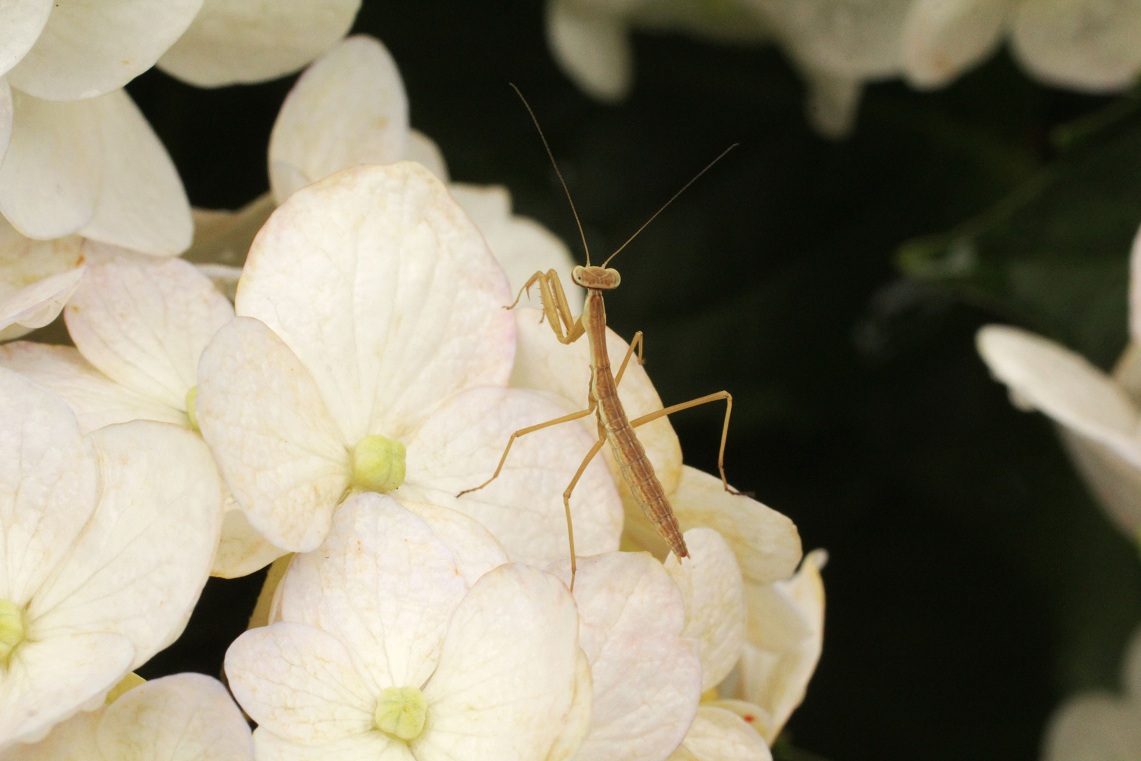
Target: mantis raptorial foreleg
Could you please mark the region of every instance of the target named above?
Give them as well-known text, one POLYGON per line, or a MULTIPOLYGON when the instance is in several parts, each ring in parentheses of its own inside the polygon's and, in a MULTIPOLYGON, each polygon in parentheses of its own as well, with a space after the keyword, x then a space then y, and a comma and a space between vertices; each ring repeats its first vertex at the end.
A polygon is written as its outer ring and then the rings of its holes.
POLYGON ((513 309, 518 303, 525 292, 529 294, 529 288, 537 284, 539 288, 543 312, 558 340, 564 344, 570 344, 583 335, 584 329, 581 319, 573 316, 557 271, 552 269, 545 273, 541 271, 535 272, 520 290, 515 301, 506 308, 513 309))

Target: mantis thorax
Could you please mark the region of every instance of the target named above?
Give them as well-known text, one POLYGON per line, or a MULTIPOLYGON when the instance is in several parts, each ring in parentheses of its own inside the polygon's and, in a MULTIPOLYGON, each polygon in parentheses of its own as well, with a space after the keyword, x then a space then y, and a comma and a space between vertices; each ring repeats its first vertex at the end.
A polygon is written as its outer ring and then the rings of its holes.
POLYGON ((618 270, 606 267, 590 265, 586 266, 576 266, 572 269, 571 278, 574 283, 584 288, 602 290, 612 290, 618 287, 621 279, 618 270))

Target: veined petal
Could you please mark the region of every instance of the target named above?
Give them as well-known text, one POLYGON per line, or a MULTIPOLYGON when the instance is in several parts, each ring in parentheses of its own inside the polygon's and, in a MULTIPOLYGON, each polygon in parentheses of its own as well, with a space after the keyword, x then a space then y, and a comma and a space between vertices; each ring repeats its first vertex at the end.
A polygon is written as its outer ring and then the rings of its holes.
POLYGON ((282 340, 258 320, 238 317, 220 329, 200 357, 197 414, 200 427, 233 494, 255 529, 274 545, 290 551, 309 551, 318 546, 327 534, 333 511, 349 484, 349 452, 310 375, 282 340))
POLYGON ((187 393, 197 382, 197 364, 202 351, 218 329, 233 318, 233 307, 192 264, 177 259, 167 260, 123 256, 89 266, 84 281, 71 300, 65 314, 70 335, 85 358, 106 375, 142 395, 158 399, 173 409, 185 411, 187 393))
POLYGON ((436 671, 423 689, 429 708, 429 727, 409 746, 419 759, 488 758, 524 761, 545 757, 561 734, 563 721, 571 714, 578 677, 578 641, 575 605, 566 587, 553 576, 525 566, 510 563, 488 572, 474 585, 455 610, 436 671))
POLYGON ((269 172, 274 196, 280 204, 300 187, 357 164, 390 164, 405 157, 408 129, 408 103, 398 68, 387 50, 378 40, 363 36, 354 36, 345 40, 312 64, 298 80, 284 102, 275 122, 269 145, 269 172))
POLYGON ((91 100, 93 124, 85 126, 96 128, 100 139, 99 149, 103 167, 98 200, 92 217, 79 230, 85 237, 155 256, 174 256, 190 246, 193 230, 189 204, 178 173, 164 146, 126 92, 119 90, 91 100))
POLYGON ((24 605, 69 553, 82 527, 94 511, 98 500, 99 474, 96 455, 90 442, 81 435, 75 417, 59 399, 14 372, 0 369, 0 542, 0 598, 24 605))
POLYGON ((222 514, 222 490, 214 463, 203 441, 185 429, 163 423, 136 421, 101 429, 91 435, 99 454, 102 489, 98 507, 57 573, 33 599, 27 613, 37 631, 47 636, 76 631, 104 631, 126 635, 136 647, 133 669, 174 641, 184 628, 207 577, 218 539, 222 514))
MULTIPOLYGON (((571 411, 554 397, 522 389, 480 388, 456 395, 437 408, 408 442, 408 483, 440 491, 439 503, 452 506, 484 525, 502 544, 513 559, 542 567, 568 558, 565 509, 562 495, 596 438, 572 422, 532 433, 515 440, 500 476, 485 488, 451 500, 459 491, 477 486, 492 476, 513 431, 565 415, 571 411)), ((587 555, 616 550, 622 525, 622 508, 614 482, 600 457, 595 459, 578 483, 571 498, 577 554, 587 555)))
POLYGON ((917 0, 909 10, 902 42, 905 74, 913 87, 930 88, 943 86, 968 68, 993 52, 1000 43, 1008 11, 1012 6, 1011 0, 917 0))
POLYGON ((425 490, 420 490, 406 482, 396 495, 400 504, 422 518, 452 553, 456 565, 465 581, 469 586, 485 573, 493 568, 508 562, 509 558, 503 547, 484 526, 458 509, 441 506, 431 500, 439 496, 438 492, 432 494, 430 499, 425 490))
POLYGON ((354 166, 297 192, 273 214, 254 241, 237 294, 237 313, 259 318, 287 343, 309 370, 348 442, 376 433, 400 440, 419 426, 436 404, 460 390, 482 385, 502 385, 509 375, 514 351, 513 317, 501 307, 510 302, 506 279, 477 230, 436 178, 418 163, 402 162, 389 166, 354 166))
POLYGON ((254 731, 255 756, 259 759, 272 759, 276 761, 328 761, 332 759, 339 761, 417 761, 405 743, 393 741, 380 732, 361 733, 323 743, 308 745, 298 744, 260 728, 254 731))
POLYGON ((98 123, 99 110, 94 100, 63 102, 45 101, 13 89, 11 138, 0 168, 0 211, 22 235, 42 239, 60 238, 76 232, 93 218, 103 182, 104 162, 101 152, 101 131, 92 127, 98 123))
POLYGON ((720 478, 683 465, 681 482, 675 492, 670 495, 675 514, 683 527, 706 526, 716 530, 732 548, 745 578, 758 584, 790 578, 802 557, 801 541, 795 524, 786 516, 749 497, 726 492, 720 478))
POLYGON ((51 726, 71 716, 108 691, 130 671, 135 650, 129 639, 118 634, 102 632, 71 632, 23 642, 10 656, 4 679, 0 680, 0 752, 14 741, 39 739, 45 735, 51 726))
POLYGON ((98 747, 105 759, 135 759, 141 747, 156 761, 253 761, 253 749, 251 732, 240 711, 220 682, 203 674, 183 673, 152 680, 132 689, 107 707, 99 725, 97 737, 98 747))
POLYGON ((268 565, 278 558, 284 556, 287 552, 267 542, 252 526, 242 510, 236 508, 227 510, 224 515, 219 543, 209 575, 222 578, 236 578, 248 575, 268 565))
POLYGON ((121 87, 153 65, 168 47, 182 35, 200 8, 202 0, 99 0, 99 2, 57 2, 33 47, 7 75, 14 86, 37 97, 52 100, 74 100, 99 96, 121 87))
POLYGON ((737 715, 720 707, 702 705, 698 710, 695 718, 680 746, 666 761, 772 761, 771 752, 758 733, 737 715))
POLYGON ((256 234, 276 207, 274 197, 268 191, 235 211, 221 210, 191 209, 194 223, 194 237, 190 248, 181 257, 198 265, 211 264, 224 265, 239 268, 244 264, 248 250, 256 234))
POLYGON ((74 347, 19 341, 0 346, 0 366, 17 372, 44 386, 70 406, 77 418, 81 432, 88 433, 104 426, 139 419, 170 423, 186 427, 188 422, 184 412, 139 394, 109 379, 88 363, 74 347))
POLYGON ((42 241, 24 237, 0 216, 0 340, 9 340, 46 325, 53 321, 75 289, 84 272, 82 239, 77 236, 42 241))
POLYGON ((620 15, 594 10, 581 12, 564 0, 553 0, 546 5, 546 30, 548 43, 556 60, 565 73, 583 90, 599 100, 616 101, 623 99, 629 92, 633 78, 633 56, 628 35, 627 22, 620 15))
POLYGON ((1025 0, 1013 12, 1010 35, 1012 53, 1031 73, 1049 83, 1096 92, 1125 89, 1131 85, 1141 65, 1141 46, 1136 44, 1141 31, 1141 4, 1130 0, 1115 0, 1093 3, 1080 0, 1025 0))
POLYGON ((580 612, 580 635, 583 650, 591 662, 594 685, 593 713, 590 730, 579 751, 580 758, 604 758, 616 761, 662 758, 679 744, 694 716, 701 691, 701 665, 694 642, 683 638, 684 606, 681 593, 659 563, 646 553, 610 553, 584 559, 579 566, 574 595, 580 612))
POLYGON ((353 495, 337 512, 330 534, 320 551, 296 556, 283 582, 280 605, 282 620, 304 623, 330 633, 349 648, 353 661, 375 696, 386 687, 420 686, 430 677, 440 655, 441 644, 448 622, 468 587, 459 574, 451 552, 421 518, 400 506, 393 498, 373 493, 353 495))
POLYGON ((11 89, 6 79, 0 76, 0 164, 2 164, 10 141, 13 127, 13 98, 11 89))
POLYGON ((332 46, 347 33, 360 6, 360 0, 327 0, 315 3, 304 0, 278 0, 270 4, 259 0, 206 0, 189 28, 161 58, 158 66, 169 74, 199 87, 211 87, 268 80, 295 71, 332 46))
POLYGON ((1138 413, 1131 400, 1111 379, 1080 356, 1046 339, 1016 328, 993 325, 980 329, 976 339, 977 348, 996 378, 1006 384, 1017 402, 1042 411, 1058 422, 1081 434, 1102 442, 1141 467, 1141 442, 1138 438, 1138 413))
POLYGON ((76 268, 55 274, 0 297, 0 340, 8 340, 22 336, 33 330, 47 325, 54 321, 76 289, 85 272, 83 267, 76 268))
POLYGON ((743 580, 734 554, 720 534, 709 528, 696 528, 685 532, 685 539, 691 557, 681 562, 671 554, 663 566, 681 592, 685 608, 685 624, 681 635, 698 643, 702 674, 701 691, 705 691, 717 685, 727 676, 739 659, 744 645, 746 612, 743 580))
MULTIPOLYGON (((5 22, 0 31, 0 76, 2 76, 20 61, 32 47, 41 34, 55 4, 52 0, 5 0, 0 7, 0 14, 5 22)), ((0 147, 0 157, 4 153, 0 147)))
POLYGON ((375 697, 359 674, 352 654, 336 637, 312 626, 293 622, 280 622, 247 631, 237 638, 226 653, 225 668, 227 679, 240 705, 262 728, 290 741, 307 744, 325 742, 349 735, 367 734, 372 730, 375 697))

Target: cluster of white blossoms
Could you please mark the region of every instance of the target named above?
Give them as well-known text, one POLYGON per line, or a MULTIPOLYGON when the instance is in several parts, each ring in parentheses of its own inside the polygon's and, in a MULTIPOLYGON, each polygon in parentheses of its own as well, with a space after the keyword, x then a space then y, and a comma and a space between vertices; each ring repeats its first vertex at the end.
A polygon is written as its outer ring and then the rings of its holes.
POLYGON ((1131 86, 1141 68, 1141 7, 1136 2, 1114 0, 783 0, 667 0, 547 0, 548 39, 556 59, 571 78, 588 93, 604 99, 622 98, 633 81, 633 59, 629 37, 631 29, 684 30, 701 37, 734 42, 769 41, 779 45, 801 71, 809 87, 808 116, 819 131, 840 136, 851 128, 864 82, 901 77, 916 88, 939 88, 991 55, 1006 40, 1016 60, 1033 76, 1049 84, 1090 92, 1121 91, 1131 86))
MULTIPOLYGON (((637 429, 683 527, 691 558, 669 557, 612 464, 599 457, 582 475, 571 499, 579 573, 571 582, 563 492, 598 433, 592 421, 568 423, 519 440, 499 478, 481 491, 456 496, 490 476, 513 431, 583 408, 590 373, 585 344, 560 345, 535 308, 504 309, 525 277, 538 268, 570 269, 563 244, 533 222, 514 217, 505 190, 448 184, 440 151, 409 128, 407 102, 395 63, 376 40, 351 37, 313 63, 283 105, 269 148, 272 193, 238 213, 199 212, 191 263, 101 237, 86 223, 40 240, 13 221, 0 267, 44 272, 47 260, 72 246, 85 263, 65 288, 29 295, 42 278, 15 292, 28 329, 61 309, 74 347, 15 340, 0 346, 0 756, 6 759, 230 760, 332 758, 769 760, 769 747, 802 698, 821 651, 824 607, 820 552, 804 556, 794 523, 753 499, 725 492, 719 479, 683 465, 677 438, 665 418, 637 429), (259 614, 226 653, 225 670, 236 704, 216 679, 183 673, 142 683, 131 672, 181 634, 208 575, 238 577, 272 564, 259 614)), ((635 363, 623 378, 619 394, 632 417, 663 407, 645 371, 635 363)), ((181 72, 194 59, 195 19, 160 64, 181 72)), ((107 202, 131 212, 115 224, 127 229, 147 209, 115 190, 107 202)), ((225 63, 206 55, 198 82, 226 82, 225 63)), ((205 0, 194 12, 237 12, 248 3, 205 0)), ((198 42, 207 46, 220 25, 205 19, 198 42)), ((612 356, 627 345, 608 332, 612 356)))

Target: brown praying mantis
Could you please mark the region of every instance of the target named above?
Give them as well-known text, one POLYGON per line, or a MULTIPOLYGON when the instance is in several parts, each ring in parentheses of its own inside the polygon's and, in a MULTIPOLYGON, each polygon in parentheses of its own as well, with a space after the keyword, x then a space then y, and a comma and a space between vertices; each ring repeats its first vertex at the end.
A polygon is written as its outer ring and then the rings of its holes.
POLYGON ((587 292, 580 317, 574 318, 558 274, 554 269, 532 274, 508 309, 514 308, 533 285, 539 288, 544 316, 560 343, 569 344, 586 335, 589 343, 591 377, 588 390, 588 406, 582 410, 512 432, 494 473, 483 484, 460 492, 457 497, 484 488, 499 476, 513 444, 517 438, 549 427, 596 415, 599 438, 587 453, 563 494, 571 561, 571 590, 577 570, 570 497, 591 461, 607 443, 634 498, 678 558, 689 557, 685 541, 664 489, 634 429, 659 418, 690 408, 721 400, 727 402, 718 457, 718 466, 725 491, 741 494, 729 486, 724 472, 724 456, 733 397, 725 390, 660 409, 629 421, 618 395, 618 386, 633 355, 637 351, 639 364, 643 364, 643 332, 636 332, 616 374, 612 374, 606 343, 606 318, 603 293, 617 288, 620 283, 620 273, 607 265, 684 191, 737 145, 732 144, 681 188, 600 265, 592 265, 584 231, 572 197, 534 112, 517 87, 512 84, 532 119, 569 202, 584 246, 586 265, 573 267, 571 280, 587 292))

